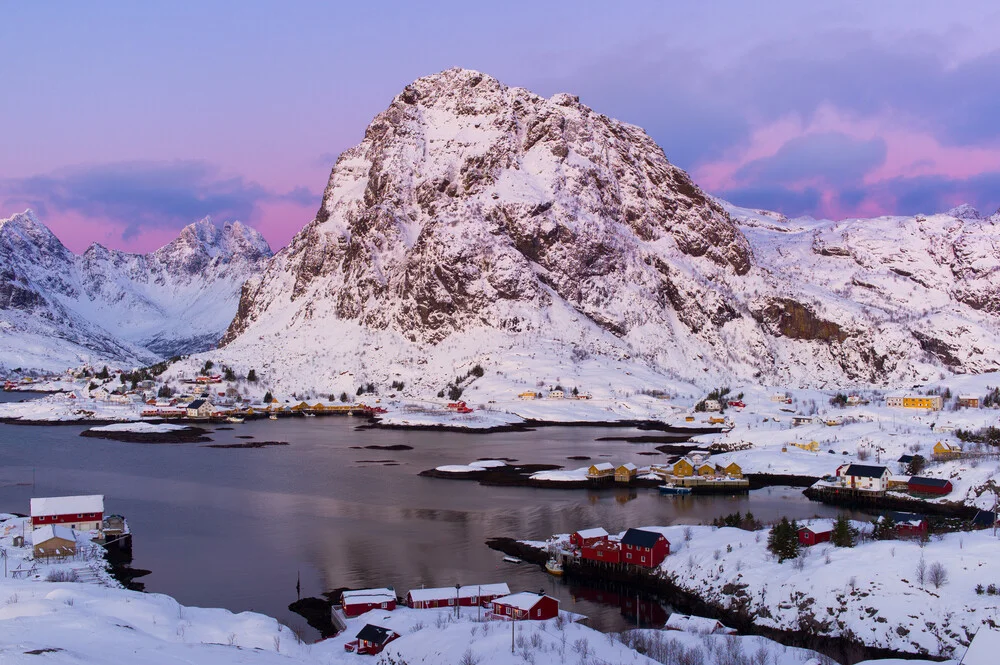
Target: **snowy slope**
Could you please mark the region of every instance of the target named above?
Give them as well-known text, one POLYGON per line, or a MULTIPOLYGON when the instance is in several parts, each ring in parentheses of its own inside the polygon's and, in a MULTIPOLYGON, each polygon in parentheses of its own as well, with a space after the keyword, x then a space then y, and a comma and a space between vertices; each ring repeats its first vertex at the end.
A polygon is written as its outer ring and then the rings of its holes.
POLYGON ((85 363, 109 362, 126 367, 150 363, 164 356, 205 350, 216 343, 235 312, 241 282, 260 270, 272 253, 260 233, 235 221, 219 227, 206 219, 186 227, 176 240, 148 255, 129 254, 94 244, 80 257, 67 250, 30 210, 0 221, 0 368, 59 370, 85 363))
POLYGON ((236 367, 269 367, 268 379, 283 390, 342 390, 367 382, 404 381, 415 395, 431 396, 477 363, 485 368, 496 396, 541 383, 599 381, 605 397, 655 387, 740 381, 801 386, 900 385, 937 380, 942 374, 998 370, 998 253, 993 222, 970 215, 845 221, 788 220, 773 212, 740 210, 704 195, 641 129, 600 115, 565 93, 546 99, 474 71, 453 69, 414 81, 373 121, 360 144, 342 154, 333 170, 318 215, 243 290, 237 315, 226 335, 222 359, 236 367))

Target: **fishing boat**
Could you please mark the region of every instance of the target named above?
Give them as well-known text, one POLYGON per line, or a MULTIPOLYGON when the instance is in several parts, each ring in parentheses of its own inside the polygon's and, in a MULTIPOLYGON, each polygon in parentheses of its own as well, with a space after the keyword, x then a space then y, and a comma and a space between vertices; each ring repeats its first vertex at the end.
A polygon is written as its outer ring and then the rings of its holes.
POLYGON ((691 488, 685 487, 680 487, 670 484, 667 484, 659 486, 659 491, 661 495, 686 495, 691 494, 691 488))
POLYGON ((278 420, 278 416, 275 414, 271 414, 269 417, 270 420, 278 420))
POLYGON ((516 557, 508 555, 505 555, 502 560, 506 562, 513 563, 517 564, 522 563, 522 560, 516 557))
POLYGON ((554 558, 550 558, 545 564, 545 568, 548 573, 557 576, 563 576, 563 567, 561 562, 554 558))
POLYGON ((315 417, 315 414, 307 412, 304 412, 303 415, 305 417, 315 417))
POLYGON ((244 422, 244 418, 242 417, 234 416, 230 416, 226 418, 226 421, 230 423, 239 424, 244 422))

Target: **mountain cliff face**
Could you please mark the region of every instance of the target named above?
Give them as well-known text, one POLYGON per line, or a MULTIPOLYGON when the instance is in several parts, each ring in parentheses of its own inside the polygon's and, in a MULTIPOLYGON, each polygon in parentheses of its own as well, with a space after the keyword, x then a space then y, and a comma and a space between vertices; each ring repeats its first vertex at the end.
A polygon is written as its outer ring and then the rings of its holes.
POLYGON ((237 314, 224 337, 231 357, 268 358, 285 368, 288 387, 339 385, 340 375, 387 381, 395 375, 437 387, 452 373, 486 358, 516 382, 530 383, 542 370, 524 359, 544 354, 552 375, 581 375, 584 367, 657 381, 673 378, 700 383, 735 380, 822 385, 909 383, 936 378, 940 372, 997 370, 998 253, 993 222, 966 207, 937 217, 822 222, 788 219, 774 212, 742 210, 705 195, 641 129, 600 115, 565 93, 546 99, 474 71, 453 69, 415 81, 372 121, 359 145, 343 153, 334 167, 317 216, 243 289, 237 314))
POLYGON ((186 227, 176 240, 148 255, 128 254, 94 244, 80 257, 71 252, 29 211, 0 221, 0 329, 4 344, 0 357, 0 366, 58 370, 86 361, 107 362, 129 366, 151 362, 165 356, 201 351, 215 345, 235 311, 240 285, 249 276, 261 270, 272 252, 258 232, 237 222, 218 227, 207 219, 186 227))

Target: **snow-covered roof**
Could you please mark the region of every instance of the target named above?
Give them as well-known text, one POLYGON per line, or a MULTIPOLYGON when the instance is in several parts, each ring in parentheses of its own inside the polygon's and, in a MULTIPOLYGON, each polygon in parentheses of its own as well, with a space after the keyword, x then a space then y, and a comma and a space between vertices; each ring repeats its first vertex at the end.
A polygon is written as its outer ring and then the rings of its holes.
POLYGON ((608 532, 603 527, 598 527, 582 530, 576 532, 579 537, 586 539, 609 536, 608 532))
POLYGON ((971 395, 965 394, 967 395, 959 395, 958 398, 960 400, 977 400, 980 398, 976 395, 971 395))
POLYGON ((634 464, 629 462, 621 465, 617 468, 623 468, 627 470, 636 470, 639 468, 634 464))
POLYGON ((865 477, 878 478, 887 472, 887 467, 872 465, 850 464, 845 471, 844 475, 858 477, 865 477))
POLYGON ((505 596, 494 600, 493 602, 496 603, 522 610, 529 610, 535 606, 540 600, 546 596, 531 592, 521 592, 519 593, 505 596))
POLYGON ((349 591, 344 591, 341 596, 342 604, 378 604, 384 602, 397 600, 394 590, 387 588, 373 588, 371 589, 365 589, 349 591))
POLYGON ((663 628, 701 634, 710 634, 718 632, 736 632, 722 624, 718 620, 703 617, 674 613, 672 613, 663 628))
POLYGON ((962 665, 995 665, 997 656, 1000 651, 1000 631, 983 625, 974 636, 962 661, 962 665))
POLYGON ((603 463, 598 463, 591 466, 596 470, 614 470, 615 467, 610 463, 605 462, 603 463))
POLYGON ((30 511, 32 517, 93 513, 104 513, 104 495, 83 495, 81 496, 73 496, 34 498, 30 499, 30 511))
POLYGON ((833 528, 832 524, 826 523, 821 523, 817 524, 813 524, 805 525, 799 528, 810 531, 815 534, 820 534, 825 533, 832 532, 833 528))
POLYGON ((455 587, 447 587, 420 589, 413 589, 409 591, 409 596, 412 601, 418 602, 443 599, 468 598, 488 595, 493 596, 511 594, 507 583, 492 583, 494 584, 470 585, 460 587, 457 593, 455 587))
POLYGON ((59 538, 75 543, 75 535, 73 529, 59 525, 46 525, 32 532, 32 543, 35 545, 46 542, 54 538, 59 538))

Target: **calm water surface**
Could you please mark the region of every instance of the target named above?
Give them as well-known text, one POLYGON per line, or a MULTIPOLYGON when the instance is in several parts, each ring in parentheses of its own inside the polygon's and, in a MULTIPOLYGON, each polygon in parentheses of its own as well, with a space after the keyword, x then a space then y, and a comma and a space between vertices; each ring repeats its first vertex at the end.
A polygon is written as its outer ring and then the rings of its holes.
MULTIPOLYGON (((590 625, 602 630, 620 630, 632 624, 613 599, 609 604, 606 595, 570 587, 534 566, 507 564, 483 542, 493 536, 544 539, 552 534, 600 525, 613 532, 633 526, 702 522, 731 512, 749 510, 763 519, 835 515, 835 509, 805 500, 798 489, 773 488, 752 492, 749 497, 660 497, 655 490, 582 491, 480 486, 474 482, 420 478, 417 472, 443 464, 467 463, 478 458, 506 457, 529 463, 552 463, 575 467, 588 464, 565 459, 571 455, 587 455, 598 461, 646 463, 665 458, 637 455, 655 445, 595 441, 597 437, 630 434, 631 430, 596 428, 542 428, 537 431, 483 435, 354 429, 363 421, 339 416, 255 421, 210 433, 215 443, 274 440, 289 442, 289 446, 255 449, 211 449, 198 444, 133 444, 79 437, 85 426, 0 426, 0 511, 27 513, 30 496, 90 493, 105 494, 107 512, 126 514, 134 534, 134 567, 153 571, 141 580, 149 591, 171 594, 183 604, 265 612, 315 637, 286 606, 296 599, 295 581, 300 574, 304 597, 337 587, 394 586, 403 596, 409 588, 508 581, 514 591, 543 589, 559 598, 566 609, 590 616, 590 625), (395 444, 413 445, 413 451, 384 451, 351 448, 395 444)), ((0 401, 22 398, 16 395, 0 393, 0 401)))

